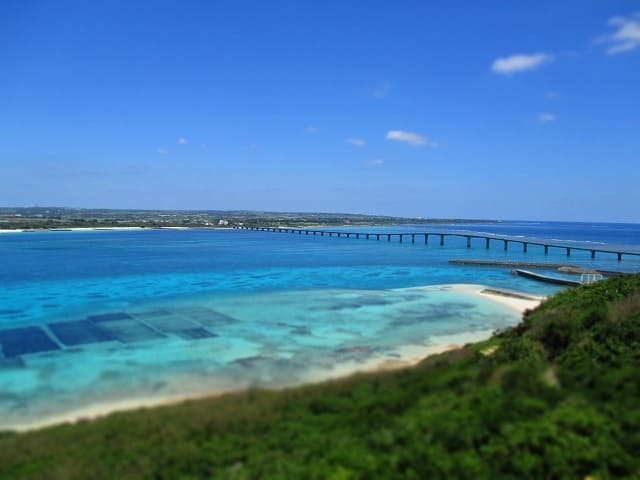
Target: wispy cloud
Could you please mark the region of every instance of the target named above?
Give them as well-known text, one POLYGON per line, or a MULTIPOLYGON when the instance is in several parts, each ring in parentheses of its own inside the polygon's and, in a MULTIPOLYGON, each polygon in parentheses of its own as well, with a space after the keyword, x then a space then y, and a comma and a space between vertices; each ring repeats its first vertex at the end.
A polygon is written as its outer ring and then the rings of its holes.
POLYGON ((315 133, 319 131, 319 128, 315 126, 308 126, 303 130, 308 133, 315 133))
POLYGON ((551 123, 556 121, 556 117, 555 114, 549 113, 539 113, 538 116, 538 120, 542 123, 551 123))
POLYGON ((491 71, 497 74, 507 75, 530 70, 534 70, 546 63, 552 62, 554 58, 552 55, 544 53, 536 53, 534 54, 516 54, 506 57, 497 58, 491 65, 491 71))
POLYGON ((158 148, 157 151, 158 154, 164 156, 169 154, 169 151, 167 149, 163 148, 158 148))
POLYGON ((358 147, 362 147, 366 145, 366 143, 364 139, 358 138, 349 138, 345 141, 350 144, 358 147))
POLYGON ((181 145, 184 145, 188 143, 188 140, 186 138, 182 137, 178 139, 177 143, 181 145))
POLYGON ((384 164, 384 160, 382 159, 374 159, 367 162, 367 164, 371 166, 379 166, 384 164))
POLYGON ((550 100, 554 100, 558 98, 559 96, 558 92, 554 91, 550 90, 552 91, 548 91, 545 93, 545 97, 550 100))
POLYGON ((372 96, 376 97, 377 98, 381 98, 386 97, 389 93, 391 89, 391 86, 389 82, 383 82, 376 86, 372 92, 372 96))
POLYGON ((416 133, 404 131, 395 130, 387 132, 385 139, 395 141, 406 143, 412 146, 427 146, 436 147, 438 144, 427 137, 416 133))
POLYGON ((640 47, 640 12, 627 17, 621 16, 617 16, 610 19, 607 24, 616 29, 612 34, 601 36, 598 40, 599 43, 608 44, 609 46, 606 51, 607 54, 617 54, 633 50, 640 47))

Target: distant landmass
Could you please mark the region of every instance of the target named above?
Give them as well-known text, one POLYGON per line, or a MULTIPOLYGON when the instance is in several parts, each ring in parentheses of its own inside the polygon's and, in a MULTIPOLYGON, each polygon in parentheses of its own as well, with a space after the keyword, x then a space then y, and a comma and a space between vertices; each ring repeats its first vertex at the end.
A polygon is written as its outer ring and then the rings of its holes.
POLYGON ((222 228, 241 224, 255 226, 280 225, 285 226, 334 225, 379 225, 429 223, 453 224, 460 223, 495 223, 495 220, 461 219, 445 219, 414 217, 401 217, 346 213, 299 212, 276 212, 237 210, 226 211, 222 210, 158 210, 90 209, 59 207, 20 207, 18 208, 0 208, 0 229, 37 229, 95 227, 146 227, 150 228, 167 227, 222 228))

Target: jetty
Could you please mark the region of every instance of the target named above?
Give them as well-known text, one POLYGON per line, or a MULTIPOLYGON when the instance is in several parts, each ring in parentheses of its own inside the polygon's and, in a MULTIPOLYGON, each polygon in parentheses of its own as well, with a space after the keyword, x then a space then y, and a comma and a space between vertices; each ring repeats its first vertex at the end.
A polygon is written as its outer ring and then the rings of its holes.
POLYGON ((513 274, 521 276, 546 283, 568 286, 578 286, 582 284, 580 281, 561 278, 544 275, 526 270, 519 269, 511 270, 513 274))
POLYGON ((580 251, 589 252, 592 259, 596 259, 596 254, 608 254, 615 255, 618 261, 622 260, 623 256, 640 256, 640 251, 628 251, 598 248, 587 246, 568 245, 539 239, 527 239, 475 233, 443 232, 391 232, 387 233, 375 232, 361 232, 330 230, 322 230, 303 228, 277 227, 265 227, 236 225, 232 228, 252 231, 335 237, 385 241, 390 242, 395 239, 401 243, 406 241, 414 244, 418 242, 428 246, 430 238, 435 238, 440 246, 444 246, 446 238, 459 238, 466 239, 466 248, 472 248, 472 241, 479 242, 488 250, 493 245, 497 244, 507 251, 510 245, 520 245, 525 254, 531 245, 544 248, 544 254, 548 254, 550 249, 560 249, 564 251, 567 257, 571 256, 572 251, 580 251))

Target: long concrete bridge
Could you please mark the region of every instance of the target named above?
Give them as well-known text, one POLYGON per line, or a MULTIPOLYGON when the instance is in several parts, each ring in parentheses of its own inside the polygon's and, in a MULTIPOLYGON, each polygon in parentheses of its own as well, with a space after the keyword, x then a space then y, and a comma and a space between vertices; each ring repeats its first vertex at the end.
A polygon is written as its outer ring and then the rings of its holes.
POLYGON ((517 239, 500 236, 494 236, 471 233, 440 232, 408 233, 401 232, 375 233, 321 230, 316 230, 304 228, 274 227, 233 226, 237 229, 266 232, 289 233, 293 234, 350 238, 384 240, 391 242, 393 238, 397 238, 401 244, 406 240, 415 243, 417 239, 427 245, 429 241, 429 237, 436 238, 441 246, 445 246, 445 237, 457 237, 465 239, 467 248, 471 248, 473 239, 480 239, 484 241, 484 247, 488 250, 493 242, 503 245, 504 252, 508 250, 510 244, 518 244, 522 246, 522 251, 526 253, 531 245, 544 247, 544 253, 548 254, 550 248, 565 250, 567 256, 571 256, 571 251, 584 251, 589 252, 592 259, 596 258, 597 253, 613 254, 617 256, 618 261, 622 260, 623 255, 640 256, 640 252, 634 252, 573 246, 539 240, 517 239))

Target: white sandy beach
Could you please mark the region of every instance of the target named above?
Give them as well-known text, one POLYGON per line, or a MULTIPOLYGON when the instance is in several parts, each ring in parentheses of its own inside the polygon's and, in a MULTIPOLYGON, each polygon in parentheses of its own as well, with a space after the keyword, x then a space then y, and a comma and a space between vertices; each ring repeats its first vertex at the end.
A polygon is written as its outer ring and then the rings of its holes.
POLYGON ((104 230, 115 231, 140 230, 150 229, 146 228, 134 226, 129 227, 127 226, 123 226, 121 227, 76 227, 68 228, 60 227, 62 228, 42 229, 0 229, 0 234, 9 233, 23 233, 27 232, 32 233, 42 232, 61 231, 106 231, 104 230))
POLYGON ((57 232, 64 231, 76 232, 89 231, 146 231, 162 229, 163 230, 185 230, 194 229, 199 230, 203 229, 219 231, 226 230, 234 230, 234 227, 198 227, 176 226, 150 227, 128 226, 118 226, 114 227, 78 227, 64 228, 28 229, 0 229, 0 234, 19 233, 57 232))

